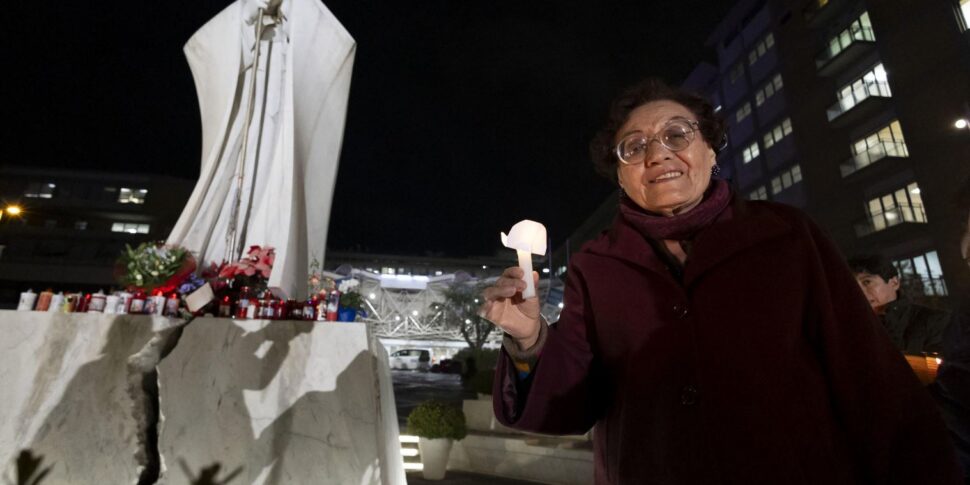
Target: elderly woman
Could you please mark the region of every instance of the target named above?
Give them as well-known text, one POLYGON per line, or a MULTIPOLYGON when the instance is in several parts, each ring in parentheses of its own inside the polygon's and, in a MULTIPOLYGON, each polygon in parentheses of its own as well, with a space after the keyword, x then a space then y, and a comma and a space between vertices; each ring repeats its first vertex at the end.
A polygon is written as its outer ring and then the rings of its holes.
POLYGON ((486 292, 481 313, 506 333, 493 391, 495 415, 506 425, 530 431, 555 434, 594 432, 595 478, 596 484, 744 484, 960 483, 954 454, 932 400, 880 327, 838 250, 806 216, 794 208, 766 202, 746 202, 734 196, 726 182, 716 179, 716 147, 723 146, 725 127, 706 100, 649 79, 615 101, 608 123, 591 145, 595 165, 622 188, 619 214, 611 228, 571 258, 560 321, 549 327, 540 318, 537 299, 522 300, 523 273, 511 267, 486 292))

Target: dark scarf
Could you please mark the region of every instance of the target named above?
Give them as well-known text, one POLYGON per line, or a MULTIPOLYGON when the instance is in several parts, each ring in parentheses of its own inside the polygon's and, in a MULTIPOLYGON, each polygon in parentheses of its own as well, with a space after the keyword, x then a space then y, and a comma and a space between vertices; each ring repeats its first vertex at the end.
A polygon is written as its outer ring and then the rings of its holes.
POLYGON ((690 241, 703 229, 710 225, 728 206, 731 199, 731 192, 726 181, 719 179, 712 179, 710 185, 701 202, 690 211, 670 217, 650 214, 626 196, 622 197, 619 208, 621 216, 631 225, 646 238, 656 240, 690 241))

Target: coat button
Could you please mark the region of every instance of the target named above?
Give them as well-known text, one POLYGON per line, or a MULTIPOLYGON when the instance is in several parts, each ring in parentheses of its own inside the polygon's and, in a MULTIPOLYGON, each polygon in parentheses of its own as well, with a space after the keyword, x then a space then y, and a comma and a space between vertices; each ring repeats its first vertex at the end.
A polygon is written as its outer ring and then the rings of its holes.
POLYGON ((684 319, 688 316, 689 312, 688 306, 685 304, 675 304, 672 309, 675 316, 679 319, 684 319))
POLYGON ((688 385, 682 389, 681 398, 681 403, 685 406, 692 406, 697 403, 697 398, 698 392, 696 388, 692 386, 688 385))

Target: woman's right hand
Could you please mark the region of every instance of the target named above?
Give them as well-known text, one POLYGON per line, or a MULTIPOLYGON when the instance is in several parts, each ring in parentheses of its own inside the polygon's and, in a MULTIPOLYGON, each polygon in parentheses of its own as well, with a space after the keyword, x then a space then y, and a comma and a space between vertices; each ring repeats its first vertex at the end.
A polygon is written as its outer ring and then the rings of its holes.
MULTIPOLYGON (((527 285, 523 279, 524 272, 519 266, 507 268, 493 285, 486 288, 483 292, 485 302, 479 310, 480 315, 490 321, 512 337, 522 350, 530 348, 538 341, 540 327, 539 312, 539 302, 537 297, 523 299, 521 293, 527 285)), ((533 272, 533 276, 537 288, 539 276, 537 272, 533 272)))

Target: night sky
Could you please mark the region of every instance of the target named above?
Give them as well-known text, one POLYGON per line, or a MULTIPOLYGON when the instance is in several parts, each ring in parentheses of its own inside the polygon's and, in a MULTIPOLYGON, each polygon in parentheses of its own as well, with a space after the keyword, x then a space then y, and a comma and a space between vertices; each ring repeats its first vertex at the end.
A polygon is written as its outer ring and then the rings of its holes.
MULTIPOLYGON (((358 46, 328 244, 331 249, 401 254, 490 255, 500 248, 498 233, 525 217, 545 223, 555 246, 564 240, 613 189, 594 173, 587 154, 587 142, 604 120, 609 101, 624 87, 647 75, 657 75, 678 84, 705 55, 704 41, 733 2, 685 1, 560 2, 425 0, 415 1, 332 0, 326 3, 356 39, 358 46)), ((168 174, 195 179, 199 173, 201 133, 196 93, 181 47, 194 31, 231 2, 225 1, 31 2, 14 4, 4 28, 4 106, 8 127, 2 130, 3 164, 168 174)))

